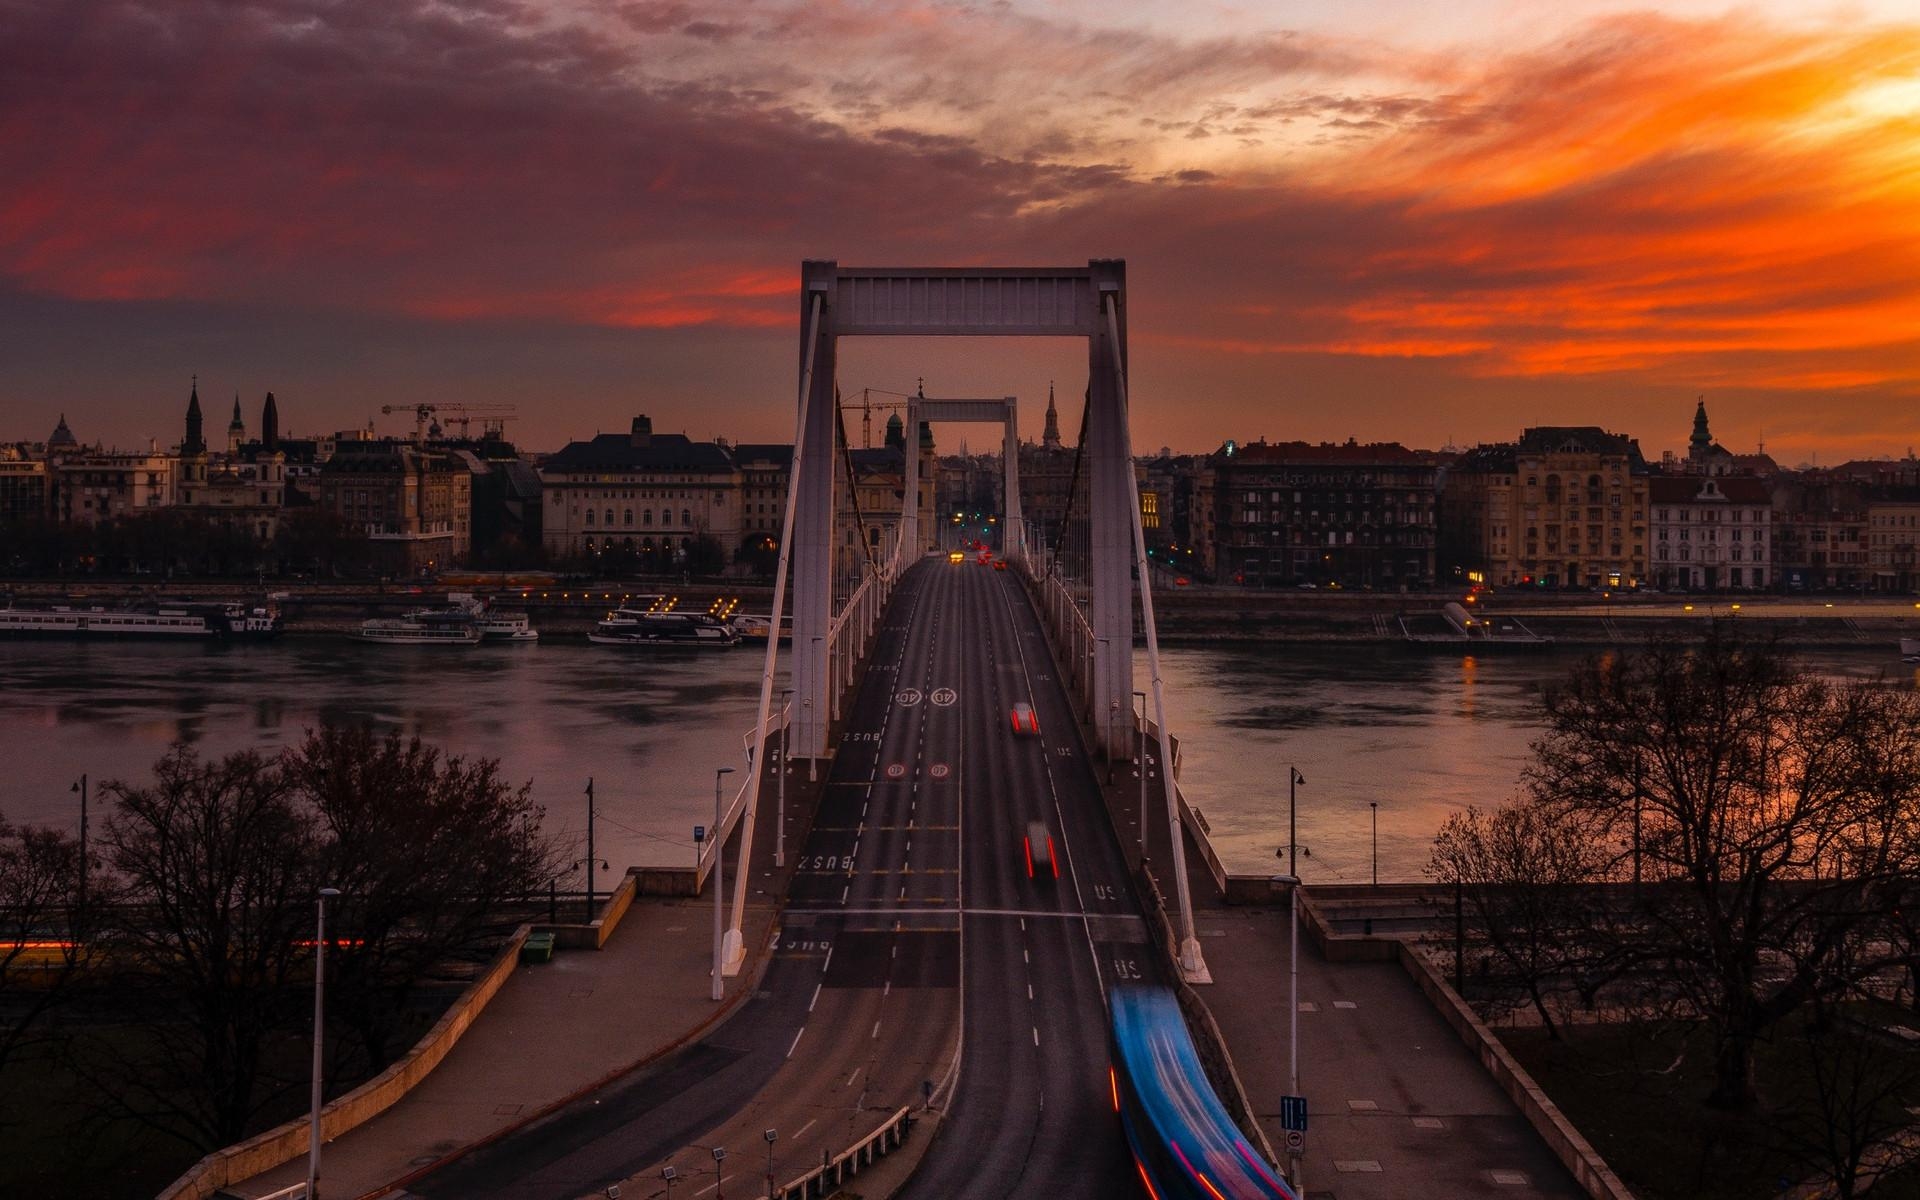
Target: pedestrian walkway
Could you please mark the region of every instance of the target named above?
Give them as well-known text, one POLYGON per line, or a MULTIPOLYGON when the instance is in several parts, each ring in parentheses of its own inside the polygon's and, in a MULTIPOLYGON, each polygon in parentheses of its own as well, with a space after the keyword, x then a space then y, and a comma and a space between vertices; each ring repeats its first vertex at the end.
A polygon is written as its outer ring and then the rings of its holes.
MULTIPOLYGON (((1398 963, 1327 963, 1303 937, 1299 979, 1300 1093, 1308 1098, 1309 1127, 1302 1175, 1307 1197, 1346 1200, 1398 1200, 1415 1195, 1458 1197, 1585 1197, 1585 1193, 1398 963)), ((1199 990, 1221 1029, 1257 1117, 1273 1146, 1284 1155, 1280 1098, 1288 1093, 1288 987, 1289 917, 1286 908, 1263 909, 1209 905, 1196 911, 1196 922, 1215 984, 1199 990)))
MULTIPOLYGON (((393 1107, 323 1147, 324 1196, 344 1199, 378 1196, 449 1157, 496 1138, 584 1091, 693 1040, 733 1008, 711 1000, 712 884, 700 898, 637 898, 601 950, 557 950, 551 962, 520 965, 438 1067, 393 1107)), ((749 958, 741 974, 726 981, 729 1000, 755 985, 790 872, 772 869, 774 831, 769 810, 756 835, 754 874, 743 935, 749 958)), ((305 1157, 226 1189, 231 1196, 258 1197, 306 1180, 305 1157)), ((797 814, 812 811, 804 796, 792 803, 785 844, 791 849, 805 838, 807 822, 797 814)), ((726 850, 729 875, 735 862, 737 835, 726 850)))
MULTIPOLYGON (((1300 1093, 1308 1099, 1309 1125, 1301 1174, 1305 1200, 1396 1200, 1425 1195, 1454 1198, 1575 1198, 1587 1195, 1398 963, 1328 963, 1303 933, 1299 983, 1300 1093)), ((1186 849, 1196 926, 1213 983, 1195 989, 1215 1018, 1258 1121, 1276 1152, 1285 1155, 1280 1100, 1289 1093, 1289 915, 1287 907, 1228 906, 1222 901, 1203 861, 1190 844, 1186 849)), ((1118 833, 1131 858, 1138 854, 1139 777, 1123 765, 1105 791, 1118 833)), ((1170 840, 1159 779, 1149 772, 1148 846, 1169 904, 1176 892, 1166 865, 1170 840)))

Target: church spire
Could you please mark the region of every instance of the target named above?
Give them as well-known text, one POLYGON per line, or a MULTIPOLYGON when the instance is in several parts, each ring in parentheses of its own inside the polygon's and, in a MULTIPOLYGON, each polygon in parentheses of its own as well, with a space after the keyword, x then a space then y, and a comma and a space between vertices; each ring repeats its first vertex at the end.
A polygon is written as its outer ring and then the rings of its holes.
POLYGON ((261 432, 261 443, 264 449, 269 452, 276 450, 278 441, 278 417, 276 401, 273 393, 269 391, 266 396, 263 409, 261 432))
POLYGON ((240 398, 237 392, 234 399, 232 415, 228 428, 228 453, 237 453, 245 438, 245 428, 241 410, 240 398))
POLYGON ((197 373, 193 378, 185 420, 185 437, 181 448, 183 454, 192 455, 204 452, 205 448, 203 432, 203 416, 197 392, 197 373))
POLYGON ((1698 399, 1689 446, 1690 450, 1689 456, 1697 460, 1703 458, 1712 446, 1713 440, 1709 431, 1708 419, 1703 398, 1698 399))
POLYGON ((1057 408, 1055 403, 1053 383, 1049 383, 1049 402, 1046 412, 1042 443, 1046 450, 1059 450, 1063 447, 1059 429, 1057 408))

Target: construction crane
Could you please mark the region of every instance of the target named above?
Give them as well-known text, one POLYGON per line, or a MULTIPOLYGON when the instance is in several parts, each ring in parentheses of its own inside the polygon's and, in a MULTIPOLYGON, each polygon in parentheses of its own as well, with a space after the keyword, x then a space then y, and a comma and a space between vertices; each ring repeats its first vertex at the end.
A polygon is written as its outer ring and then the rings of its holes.
POLYGON ((483 420, 483 433, 498 435, 503 431, 505 421, 515 418, 516 406, 512 404, 419 403, 412 405, 385 405, 379 410, 384 414, 412 412, 416 419, 415 443, 424 445, 430 436, 439 437, 440 428, 435 418, 437 414, 458 414, 449 417, 448 424, 459 424, 462 438, 469 436, 471 420, 478 416, 483 420))
MULTIPOLYGON (((860 402, 844 402, 843 407, 861 409, 862 416, 863 448, 871 448, 871 415, 873 409, 905 409, 906 401, 915 397, 910 394, 891 391, 879 388, 862 388, 860 402), (870 397, 874 393, 900 398, 892 401, 872 401, 870 397)), ((923 383, 920 398, 924 398, 923 383)))

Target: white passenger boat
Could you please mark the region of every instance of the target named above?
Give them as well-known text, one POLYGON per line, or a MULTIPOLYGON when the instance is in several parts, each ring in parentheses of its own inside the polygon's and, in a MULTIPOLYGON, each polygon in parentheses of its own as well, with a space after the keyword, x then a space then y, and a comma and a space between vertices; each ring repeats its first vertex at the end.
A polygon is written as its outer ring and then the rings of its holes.
POLYGON ((414 645, 477 645, 482 639, 481 632, 471 619, 437 614, 430 610, 419 610, 398 618, 375 618, 363 622, 357 636, 360 640, 379 643, 414 645))
POLYGON ((485 641, 524 644, 538 642, 539 633, 531 628, 528 615, 523 612, 512 612, 495 609, 490 601, 469 593, 455 592, 448 596, 450 608, 467 613, 485 641))
POLYGON ((229 602, 161 601, 114 609, 99 606, 62 605, 20 606, 10 604, 0 610, 0 635, 106 638, 205 639, 212 638, 265 638, 275 636, 282 630, 280 616, 272 607, 229 602))
POLYGON ((1902 659, 1908 662, 1920 662, 1920 638, 1912 638, 1904 637, 1899 640, 1902 659))
POLYGON ((706 613, 654 612, 623 608, 601 621, 588 636, 593 644, 632 647, 662 647, 685 646, 723 648, 738 644, 739 636, 727 622, 706 613))

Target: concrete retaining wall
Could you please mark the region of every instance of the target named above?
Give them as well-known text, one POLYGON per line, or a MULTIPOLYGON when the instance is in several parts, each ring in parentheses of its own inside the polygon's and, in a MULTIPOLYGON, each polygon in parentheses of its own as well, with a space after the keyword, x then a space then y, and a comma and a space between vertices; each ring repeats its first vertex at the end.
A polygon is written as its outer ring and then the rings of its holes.
MULTIPOLYGON (((484 975, 475 981, 406 1055, 375 1078, 323 1106, 321 1117, 322 1139, 331 1140, 369 1120, 398 1101, 441 1062, 516 968, 520 948, 533 926, 523 925, 511 936, 484 975)), ((156 1200, 205 1200, 219 1189, 263 1173, 308 1152, 310 1121, 304 1116, 232 1146, 211 1153, 161 1193, 156 1200)))
POLYGON ((1631 1192, 1479 1017, 1421 954, 1406 941, 1384 941, 1432 1004, 1479 1059, 1505 1093, 1519 1106, 1525 1117, 1593 1200, 1634 1200, 1631 1192))

